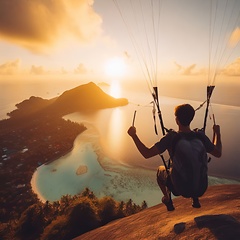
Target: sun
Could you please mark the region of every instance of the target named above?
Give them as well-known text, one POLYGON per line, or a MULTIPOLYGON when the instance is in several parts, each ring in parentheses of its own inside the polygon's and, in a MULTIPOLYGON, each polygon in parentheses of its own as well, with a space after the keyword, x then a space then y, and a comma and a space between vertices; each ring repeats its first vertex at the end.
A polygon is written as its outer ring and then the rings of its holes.
POLYGON ((109 59, 105 64, 105 71, 106 75, 110 77, 119 78, 125 75, 126 73, 126 65, 124 59, 120 57, 116 57, 109 59))

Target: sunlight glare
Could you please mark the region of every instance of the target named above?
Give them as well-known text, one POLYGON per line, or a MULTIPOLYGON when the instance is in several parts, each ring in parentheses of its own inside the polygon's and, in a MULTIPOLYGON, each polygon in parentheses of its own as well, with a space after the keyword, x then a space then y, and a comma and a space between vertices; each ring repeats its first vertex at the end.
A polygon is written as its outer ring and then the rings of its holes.
POLYGON ((121 110, 117 108, 116 108, 114 109, 113 109, 112 113, 109 119, 108 126, 107 136, 109 140, 109 147, 112 152, 113 150, 112 154, 115 156, 118 155, 118 157, 121 153, 120 152, 120 147, 122 139, 121 140, 122 132, 123 118, 122 114, 123 114, 121 110), (119 136, 117 139, 116 136, 119 136))
POLYGON ((126 65, 124 59, 119 57, 114 57, 116 58, 109 59, 105 64, 105 72, 107 76, 112 77, 122 77, 126 72, 126 65))
POLYGON ((110 93, 109 93, 112 97, 117 98, 121 97, 121 89, 120 85, 118 81, 113 81, 110 87, 110 93))

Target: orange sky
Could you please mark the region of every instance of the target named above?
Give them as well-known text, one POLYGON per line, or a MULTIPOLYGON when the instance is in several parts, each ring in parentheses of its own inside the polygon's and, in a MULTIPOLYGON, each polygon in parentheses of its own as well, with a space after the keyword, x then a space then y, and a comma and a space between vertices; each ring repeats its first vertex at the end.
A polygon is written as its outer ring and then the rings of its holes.
MULTIPOLYGON (((84 0, 80 1, 70 0, 37 0, 33 1, 23 0, 1 0, 0 5, 0 81, 9 78, 43 76, 43 78, 54 77, 71 78, 88 78, 105 80, 109 79, 108 72, 116 72, 114 77, 137 78, 136 73, 141 74, 141 69, 137 68, 138 61, 126 28, 116 7, 113 0, 84 0), (120 66, 115 66, 115 70, 106 70, 107 63, 113 68, 114 64, 109 63, 112 58, 115 62, 116 58, 125 62, 125 75, 119 72, 120 66)), ((166 1, 161 0, 162 5, 160 15, 160 28, 158 69, 160 73, 159 78, 167 78, 179 76, 184 76, 193 78, 200 75, 205 76, 208 71, 209 46, 209 1, 171 0, 166 1)), ((235 23, 225 28, 220 19, 214 23, 214 29, 218 30, 223 26, 225 34, 231 36, 231 46, 232 54, 226 55, 227 60, 224 66, 224 75, 232 76, 236 82, 240 74, 240 44, 233 48, 239 40, 240 32, 240 22, 239 17, 235 23)), ((127 5, 130 1, 123 0, 114 2, 120 3, 120 7, 126 15, 125 19, 130 27, 133 23, 129 15, 142 16, 137 7, 135 14, 127 5)), ((227 21, 230 13, 234 16, 239 14, 240 5, 239 1, 230 0, 229 7, 225 21, 227 21)), ((214 14, 217 20, 222 18, 227 1, 223 0, 214 14)), ((217 46, 220 33, 216 31, 216 42, 212 42, 214 52, 224 50, 229 45, 225 42, 223 47, 217 46)), ((149 13, 146 1, 142 1, 145 15, 149 13)), ((135 39, 142 38, 136 34, 135 39)), ((143 32, 143 25, 139 31, 143 32)))

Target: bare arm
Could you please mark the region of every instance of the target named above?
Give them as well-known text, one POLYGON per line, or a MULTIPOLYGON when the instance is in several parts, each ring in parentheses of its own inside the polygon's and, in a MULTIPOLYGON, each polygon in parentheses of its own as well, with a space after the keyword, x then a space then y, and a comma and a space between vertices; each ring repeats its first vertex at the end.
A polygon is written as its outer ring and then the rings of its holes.
POLYGON ((221 139, 220 126, 218 125, 213 125, 213 135, 215 135, 215 138, 212 140, 215 142, 213 142, 215 146, 213 151, 209 153, 212 155, 218 158, 220 158, 222 154, 222 144, 221 139))
POLYGON ((153 146, 149 148, 145 146, 139 138, 136 133, 136 128, 132 126, 132 127, 129 128, 128 133, 132 138, 138 150, 142 155, 145 158, 149 158, 155 156, 159 154, 159 152, 156 146, 153 146))

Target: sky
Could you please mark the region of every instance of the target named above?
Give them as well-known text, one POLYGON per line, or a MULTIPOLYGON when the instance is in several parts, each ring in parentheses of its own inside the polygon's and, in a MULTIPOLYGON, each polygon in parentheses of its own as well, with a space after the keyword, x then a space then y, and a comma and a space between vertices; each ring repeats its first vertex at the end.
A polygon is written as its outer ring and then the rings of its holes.
MULTIPOLYGON (((134 41, 142 41, 145 37, 149 41, 146 52, 143 60, 147 60, 148 55, 153 54, 158 73, 157 78, 173 79, 186 77, 195 78, 199 75, 201 80, 209 70, 210 65, 212 70, 216 60, 209 63, 209 59, 215 59, 215 55, 220 55, 223 63, 217 65, 226 78, 238 84, 240 73, 240 0, 234 0, 160 0, 156 1, 102 0, 10 0, 0 0, 0 81, 30 79, 41 77, 45 79, 52 79, 61 77, 66 80, 70 78, 89 78, 101 81, 116 78, 124 80, 133 81, 146 74, 138 55, 145 48, 134 41), (152 28, 148 26, 152 19, 148 20, 148 16, 159 16, 158 47, 157 55, 155 59, 155 51, 152 47, 154 38, 152 28), (153 1, 154 6, 150 7, 153 1), (136 28, 140 32, 135 32, 136 28)), ((152 63, 147 62, 147 70, 152 63)))

